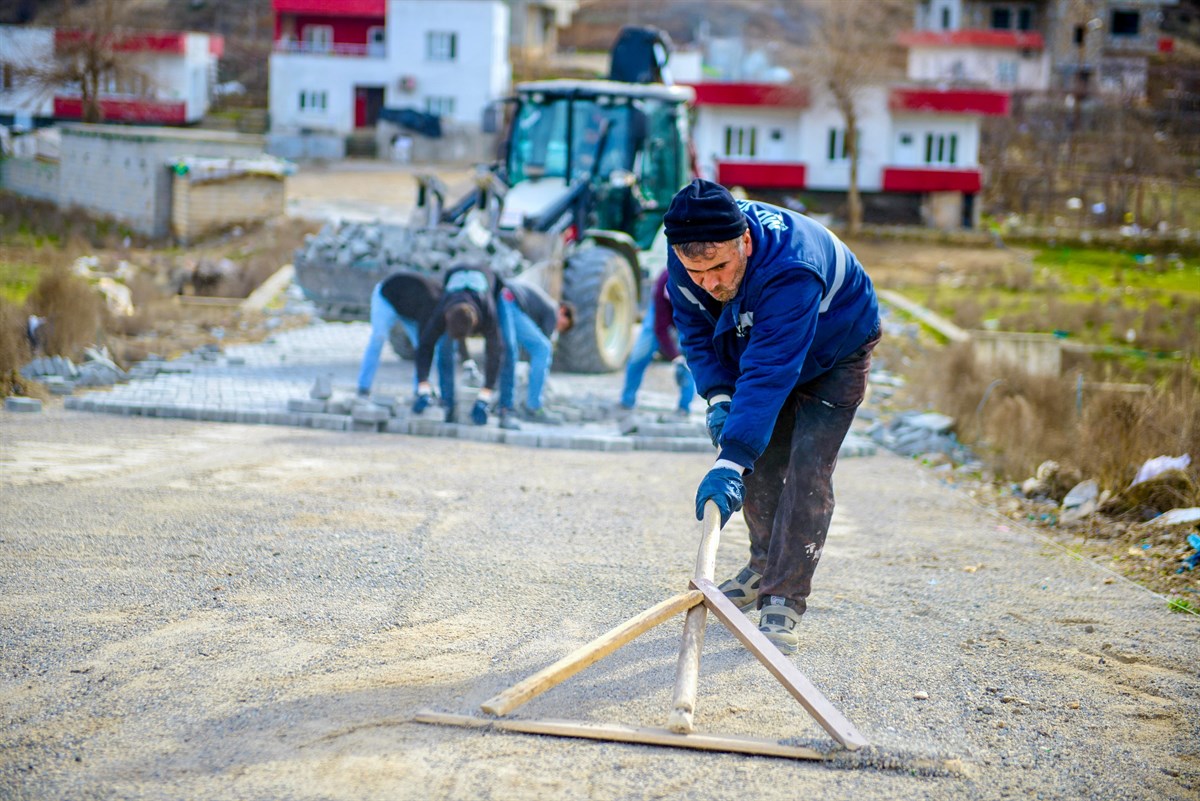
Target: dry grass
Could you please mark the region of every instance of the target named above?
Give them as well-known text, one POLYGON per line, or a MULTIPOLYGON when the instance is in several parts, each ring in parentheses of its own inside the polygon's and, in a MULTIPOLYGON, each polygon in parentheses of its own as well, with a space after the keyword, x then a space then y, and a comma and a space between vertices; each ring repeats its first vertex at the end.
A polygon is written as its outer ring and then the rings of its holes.
MULTIPOLYGON (((1151 457, 1188 453, 1198 460, 1192 467, 1193 478, 1200 467, 1200 380, 1187 364, 1178 366, 1147 393, 1130 393, 1085 387, 1082 397, 1077 396, 1076 377, 1049 378, 1030 375, 1018 369, 984 370, 976 362, 969 346, 959 345, 942 352, 927 352, 914 367, 913 399, 955 417, 959 439, 975 447, 1000 478, 1016 482, 1031 476, 1042 461, 1055 460, 1070 472, 1096 479, 1105 488, 1115 492, 1129 485, 1139 466, 1151 457)), ((1200 497, 1193 497, 1190 502, 1200 504, 1200 497)))
POLYGON ((44 272, 26 302, 27 312, 46 318, 48 333, 45 345, 46 353, 76 359, 80 356, 83 348, 103 340, 104 309, 101 299, 85 280, 72 274, 64 267, 56 267, 44 272))

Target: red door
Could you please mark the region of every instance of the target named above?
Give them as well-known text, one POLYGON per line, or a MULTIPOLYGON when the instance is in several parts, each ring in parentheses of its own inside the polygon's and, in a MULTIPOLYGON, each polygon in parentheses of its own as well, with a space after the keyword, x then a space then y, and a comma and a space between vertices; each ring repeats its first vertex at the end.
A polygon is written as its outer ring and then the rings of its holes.
POLYGON ((368 126, 367 115, 367 90, 363 87, 356 87, 355 92, 355 127, 359 128, 368 126))

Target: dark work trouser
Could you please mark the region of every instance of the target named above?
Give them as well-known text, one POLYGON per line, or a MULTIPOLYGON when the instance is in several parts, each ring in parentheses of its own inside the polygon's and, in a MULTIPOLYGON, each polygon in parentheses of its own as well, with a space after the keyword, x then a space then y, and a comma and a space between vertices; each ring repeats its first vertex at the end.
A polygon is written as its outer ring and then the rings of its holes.
POLYGON ((745 481, 744 517, 749 529, 751 548, 750 566, 763 576, 759 591, 760 605, 771 595, 782 596, 794 601, 799 612, 804 613, 816 566, 821 557, 834 506, 832 479, 838 452, 865 392, 872 351, 881 337, 875 333, 865 344, 818 377, 794 388, 781 409, 769 443, 745 481))

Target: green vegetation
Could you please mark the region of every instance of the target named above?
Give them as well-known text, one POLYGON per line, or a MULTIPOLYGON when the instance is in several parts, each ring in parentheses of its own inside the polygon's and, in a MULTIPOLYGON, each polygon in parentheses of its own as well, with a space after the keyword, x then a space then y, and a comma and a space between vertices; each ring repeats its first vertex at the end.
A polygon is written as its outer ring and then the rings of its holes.
POLYGON ((16 305, 22 304, 33 289, 37 281, 38 275, 38 269, 36 265, 25 262, 9 262, 0 255, 0 297, 16 305))
POLYGON ((1184 598, 1173 598, 1168 603, 1168 607, 1169 611, 1195 614, 1200 616, 1200 605, 1184 598))

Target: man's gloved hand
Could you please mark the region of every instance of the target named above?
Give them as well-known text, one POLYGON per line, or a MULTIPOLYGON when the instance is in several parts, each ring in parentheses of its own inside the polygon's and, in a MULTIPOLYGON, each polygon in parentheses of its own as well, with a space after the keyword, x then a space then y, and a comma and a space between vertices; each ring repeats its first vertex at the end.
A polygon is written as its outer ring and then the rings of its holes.
POLYGON ((412 405, 412 412, 415 414, 421 414, 430 404, 432 400, 432 396, 430 392, 424 391, 418 393, 412 405))
POLYGON ((721 401, 709 406, 706 412, 706 425, 712 442, 715 447, 718 447, 725 423, 729 413, 731 405, 731 401, 721 401))
POLYGON ((478 399, 473 405, 471 413, 471 418, 474 424, 482 426, 486 424, 488 419, 487 404, 486 400, 478 399))
POLYGON ((689 375, 689 371, 683 356, 682 355, 673 360, 675 381, 678 387, 682 388, 686 385, 689 375))
POLYGON ((708 472, 699 485, 696 497, 696 518, 703 521, 705 503, 710 500, 716 504, 720 511, 722 528, 726 523, 731 515, 742 508, 744 495, 744 486, 742 476, 734 469, 723 467, 715 467, 708 472))

